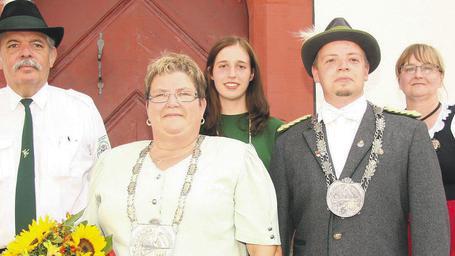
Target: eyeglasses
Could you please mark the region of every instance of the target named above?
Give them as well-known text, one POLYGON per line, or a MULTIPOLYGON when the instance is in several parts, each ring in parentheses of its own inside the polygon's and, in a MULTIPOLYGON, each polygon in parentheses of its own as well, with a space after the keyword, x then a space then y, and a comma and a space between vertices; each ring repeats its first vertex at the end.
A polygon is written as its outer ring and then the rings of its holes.
POLYGON ((182 102, 191 102, 198 98, 198 94, 196 92, 188 91, 178 91, 174 93, 166 92, 160 92, 149 96, 148 100, 151 102, 156 103, 164 103, 169 101, 170 95, 174 95, 177 101, 182 102))
POLYGON ((418 68, 420 68, 421 73, 427 75, 431 74, 440 70, 439 66, 432 64, 428 63, 418 66, 411 64, 409 64, 401 66, 401 72, 407 74, 414 74, 416 73, 418 68))

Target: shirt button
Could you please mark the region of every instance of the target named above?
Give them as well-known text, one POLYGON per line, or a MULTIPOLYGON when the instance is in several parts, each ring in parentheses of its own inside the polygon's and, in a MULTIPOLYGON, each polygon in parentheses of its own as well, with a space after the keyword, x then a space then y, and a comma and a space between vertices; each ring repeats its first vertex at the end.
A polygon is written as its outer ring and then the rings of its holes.
POLYGON ((272 231, 272 227, 270 227, 269 226, 268 231, 272 231))
POLYGON ((161 178, 161 174, 158 174, 156 177, 157 180, 161 178))
POLYGON ((157 199, 153 199, 152 202, 153 205, 156 205, 157 203, 157 199))
POLYGON ((274 239, 275 237, 276 236, 272 235, 271 234, 270 239, 274 239))
POLYGON ((335 240, 340 240, 342 238, 342 234, 340 233, 335 233, 334 232, 333 237, 335 240))

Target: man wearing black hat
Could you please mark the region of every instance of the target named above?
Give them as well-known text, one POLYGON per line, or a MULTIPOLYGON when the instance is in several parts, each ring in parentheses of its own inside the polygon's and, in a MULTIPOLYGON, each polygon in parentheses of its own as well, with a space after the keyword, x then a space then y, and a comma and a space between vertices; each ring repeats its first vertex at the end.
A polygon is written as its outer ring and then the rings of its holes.
POLYGON ((413 255, 436 255, 447 256, 449 252, 449 234, 446 204, 439 166, 424 124, 405 113, 398 113, 373 105, 366 100, 363 94, 364 84, 369 74, 376 69, 380 61, 380 48, 375 38, 366 32, 354 29, 342 18, 335 18, 324 31, 306 39, 302 47, 302 58, 306 71, 322 88, 325 100, 317 116, 307 116, 283 126, 272 157, 270 171, 277 192, 280 232, 284 254, 288 256, 293 244, 294 255, 408 255, 408 222, 410 226, 413 255))
POLYGON ((86 206, 86 202, 89 171, 94 161, 101 152, 110 147, 102 119, 91 98, 84 94, 71 90, 65 90, 49 85, 47 81, 50 69, 54 65, 57 55, 56 47, 60 44, 64 31, 62 27, 48 27, 36 6, 31 1, 17 0, 6 4, 0 17, 0 67, 3 71, 7 83, 6 87, 0 89, 0 249, 0 253, 13 238, 30 224, 37 217, 48 215, 58 220, 64 218, 67 212, 74 213, 81 210, 86 206))

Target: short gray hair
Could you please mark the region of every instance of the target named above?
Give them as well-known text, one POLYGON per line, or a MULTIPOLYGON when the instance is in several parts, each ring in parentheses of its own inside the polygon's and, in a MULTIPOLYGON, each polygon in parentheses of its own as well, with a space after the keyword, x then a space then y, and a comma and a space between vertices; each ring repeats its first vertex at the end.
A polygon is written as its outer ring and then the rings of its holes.
POLYGON ((47 38, 46 42, 47 40, 48 45, 51 49, 54 48, 55 48, 55 40, 50 37, 46 35, 46 40, 47 38))

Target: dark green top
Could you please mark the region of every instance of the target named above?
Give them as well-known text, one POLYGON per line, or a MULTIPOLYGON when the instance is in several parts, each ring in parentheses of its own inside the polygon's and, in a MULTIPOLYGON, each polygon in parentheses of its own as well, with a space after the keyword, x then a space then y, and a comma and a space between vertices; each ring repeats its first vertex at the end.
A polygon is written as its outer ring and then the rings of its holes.
MULTIPOLYGON (((278 134, 276 131, 283 123, 282 121, 274 117, 270 117, 264 130, 252 138, 252 143, 264 165, 268 169, 275 140, 278 134)), ((222 135, 226 137, 236 139, 249 144, 248 125, 248 116, 247 112, 242 114, 234 115, 222 115, 221 119, 222 135)))

